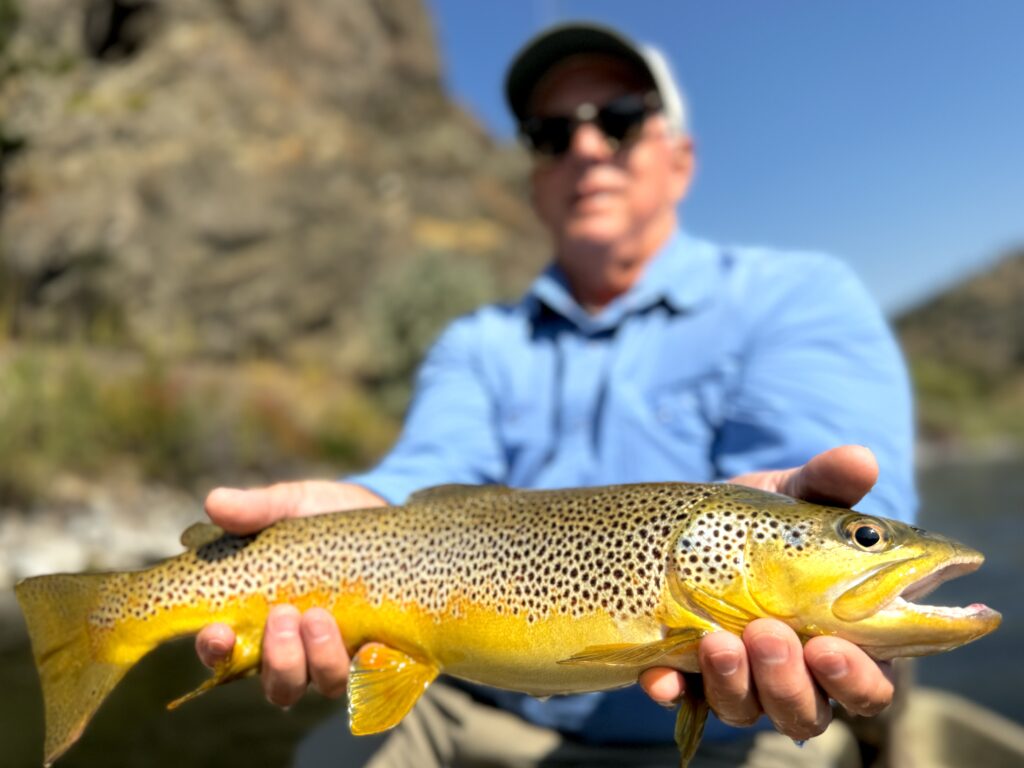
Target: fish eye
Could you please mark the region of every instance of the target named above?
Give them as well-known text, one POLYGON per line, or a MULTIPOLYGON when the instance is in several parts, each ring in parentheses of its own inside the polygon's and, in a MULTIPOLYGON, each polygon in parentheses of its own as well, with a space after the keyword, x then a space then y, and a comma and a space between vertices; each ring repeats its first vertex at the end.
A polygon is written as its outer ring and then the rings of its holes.
POLYGON ((880 525, 872 521, 857 519, 846 526, 846 536, 857 547, 866 551, 875 552, 883 551, 887 546, 889 538, 885 529, 880 525))
POLYGON ((881 540, 881 536, 875 528, 868 526, 860 526, 853 532, 854 540, 860 545, 866 548, 869 548, 875 545, 881 540))

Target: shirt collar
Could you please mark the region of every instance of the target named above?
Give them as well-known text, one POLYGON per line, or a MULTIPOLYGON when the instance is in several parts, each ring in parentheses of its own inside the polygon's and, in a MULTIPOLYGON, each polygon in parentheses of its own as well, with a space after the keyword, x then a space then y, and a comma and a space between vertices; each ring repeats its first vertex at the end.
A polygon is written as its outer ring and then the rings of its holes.
POLYGON ((717 249, 711 244, 677 230, 650 262, 638 282, 628 291, 614 300, 598 314, 592 316, 582 308, 571 294, 565 274, 557 264, 552 263, 535 280, 523 300, 529 312, 535 316, 545 307, 564 317, 585 332, 593 333, 617 327, 627 315, 641 311, 662 302, 675 312, 694 310, 710 296, 717 282, 718 272, 717 249))

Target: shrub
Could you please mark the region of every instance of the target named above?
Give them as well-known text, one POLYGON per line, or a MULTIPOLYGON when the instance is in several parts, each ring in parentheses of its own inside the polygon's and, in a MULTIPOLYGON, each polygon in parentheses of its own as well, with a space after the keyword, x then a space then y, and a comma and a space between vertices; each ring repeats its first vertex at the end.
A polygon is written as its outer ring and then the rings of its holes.
POLYGON ((493 274, 486 264, 467 256, 459 257, 429 252, 410 261, 404 270, 384 273, 368 291, 363 313, 365 331, 371 343, 371 358, 364 363, 365 379, 376 399, 388 414, 400 415, 408 403, 414 372, 432 342, 451 319, 495 298, 499 294, 493 274))

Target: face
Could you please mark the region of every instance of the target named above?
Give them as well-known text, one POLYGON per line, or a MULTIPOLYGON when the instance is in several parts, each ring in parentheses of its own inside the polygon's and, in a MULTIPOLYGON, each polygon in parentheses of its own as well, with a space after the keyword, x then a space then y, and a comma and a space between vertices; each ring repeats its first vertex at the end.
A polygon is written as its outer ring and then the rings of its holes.
MULTIPOLYGON (((595 125, 586 122, 576 129, 567 152, 556 158, 536 157, 532 177, 532 198, 537 214, 553 236, 557 257, 577 297, 585 306, 600 307, 630 287, 639 277, 643 268, 676 227, 676 206, 686 193, 692 173, 692 145, 688 138, 672 134, 662 114, 648 116, 634 140, 614 148, 595 125)), ((582 103, 600 107, 619 97, 648 89, 628 63, 609 57, 582 56, 567 60, 548 73, 538 85, 531 104, 531 113, 541 117, 573 115, 582 103)))

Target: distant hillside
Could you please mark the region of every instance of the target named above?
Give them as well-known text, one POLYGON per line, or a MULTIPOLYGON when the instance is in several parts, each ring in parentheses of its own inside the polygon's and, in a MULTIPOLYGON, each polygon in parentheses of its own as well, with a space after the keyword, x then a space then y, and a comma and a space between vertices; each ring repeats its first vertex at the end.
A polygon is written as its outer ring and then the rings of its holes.
POLYGON ((934 439, 971 439, 1002 438, 1024 443, 1024 249, 1008 254, 993 267, 905 314, 896 320, 896 327, 912 366, 917 390, 922 436, 934 439))

